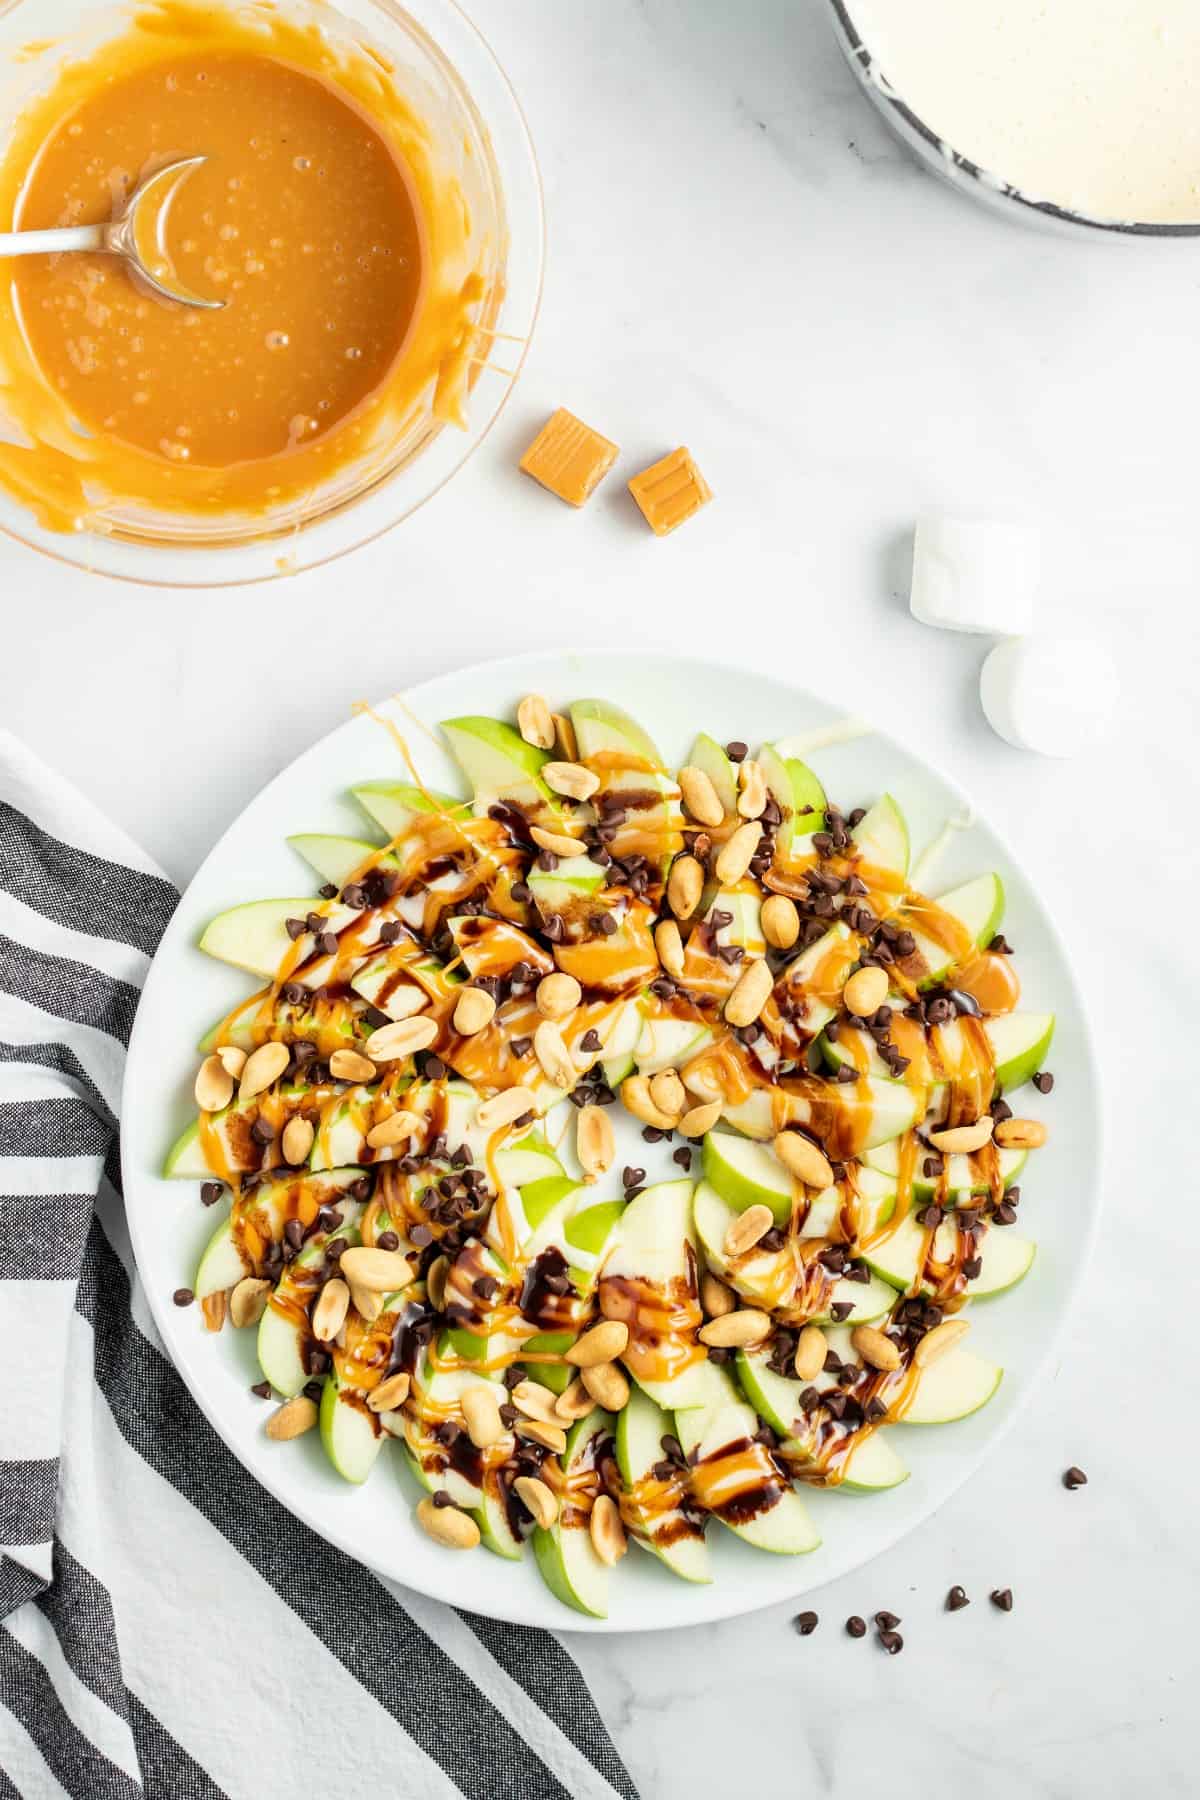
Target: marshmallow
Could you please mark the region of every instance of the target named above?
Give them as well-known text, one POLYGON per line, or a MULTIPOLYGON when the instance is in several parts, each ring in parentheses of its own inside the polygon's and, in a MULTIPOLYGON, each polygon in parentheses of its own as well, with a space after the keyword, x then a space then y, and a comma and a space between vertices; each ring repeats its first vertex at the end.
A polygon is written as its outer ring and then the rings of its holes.
POLYGON ((1009 636, 1023 635, 1032 629, 1034 598, 1039 576, 1040 548, 1037 533, 1023 526, 995 521, 935 516, 921 517, 915 529, 910 607, 913 617, 925 624, 962 631, 1009 636))
POLYGON ((1114 660, 1106 648, 1085 637, 1041 636, 1025 639, 1011 639, 996 646, 986 658, 980 674, 980 700, 989 723, 1000 736, 1014 746, 1054 757, 1070 757, 1099 737, 1115 711, 1120 693, 1114 660))

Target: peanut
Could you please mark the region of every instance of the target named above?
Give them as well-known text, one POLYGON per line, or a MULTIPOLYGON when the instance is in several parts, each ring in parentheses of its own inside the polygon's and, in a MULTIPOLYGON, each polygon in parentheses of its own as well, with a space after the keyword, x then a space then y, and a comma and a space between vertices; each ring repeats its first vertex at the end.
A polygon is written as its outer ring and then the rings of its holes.
POLYGON ((670 870, 667 885, 667 901, 676 919, 689 919, 698 905, 704 885, 704 873, 700 863, 693 855, 681 854, 675 858, 670 870))
POLYGON ((271 1040, 252 1052, 244 1065, 239 1085, 239 1097, 243 1100, 252 1098, 273 1084, 287 1067, 290 1060, 290 1052, 287 1045, 271 1040))
POLYGON ((301 1395, 284 1402, 266 1422, 265 1430, 268 1437, 278 1441, 286 1441, 302 1435, 316 1425, 318 1418, 317 1404, 307 1396, 301 1395))
POLYGON ((856 970, 846 981, 842 993, 842 999, 847 1011, 858 1017, 869 1018, 886 1002, 889 986, 888 976, 883 968, 875 965, 867 965, 856 970))
POLYGON ((525 1418, 516 1422, 515 1431, 517 1436, 537 1443, 554 1453, 561 1454, 566 1448, 566 1435, 560 1426, 546 1421, 525 1418))
POLYGON ((721 1114, 722 1104, 721 1100, 717 1100, 688 1108, 679 1120, 676 1129, 682 1136, 693 1139, 703 1137, 715 1125, 721 1114))
POLYGON ((383 1379, 367 1396, 367 1402, 369 1409, 377 1413, 391 1412, 399 1408, 408 1397, 411 1385, 410 1375, 403 1371, 399 1371, 383 1379))
POLYGON ((227 1045, 218 1047, 215 1053, 225 1069, 234 1080, 238 1080, 244 1069, 247 1059, 247 1052, 238 1046, 227 1045))
POLYGON ((1047 1128, 1042 1122, 1030 1119, 1013 1118, 1001 1122, 995 1126, 993 1135, 997 1144, 1003 1148, 1034 1149, 1044 1146, 1048 1136, 1047 1128))
POLYGON ((517 708, 518 729, 525 742, 537 748, 547 750, 553 749, 555 742, 555 728, 548 704, 541 695, 532 694, 523 698, 517 708))
POLYGON ((315 1136, 315 1130, 312 1121, 297 1113, 288 1120, 284 1127, 281 1138, 281 1148, 285 1162, 294 1167, 305 1163, 311 1151, 315 1136))
POLYGON ((432 1496, 427 1496, 416 1507, 416 1517, 423 1529, 432 1539, 443 1547, 459 1550, 472 1549, 479 1544, 481 1535, 477 1524, 467 1513, 452 1505, 438 1507, 432 1496))
POLYGON ((365 1084, 372 1082, 377 1074, 376 1066, 369 1058, 352 1049, 344 1048, 336 1051, 329 1057, 329 1072, 337 1080, 365 1084))
POLYGON ((732 1290, 710 1272, 706 1272, 700 1279, 700 1298, 702 1307, 706 1315, 710 1318, 722 1317, 736 1309, 738 1300, 732 1290))
POLYGON ((977 1151, 991 1140, 993 1133, 993 1121, 989 1114, 984 1116, 971 1125, 930 1131, 928 1135, 930 1144, 938 1150, 950 1154, 969 1154, 977 1151))
POLYGON ((822 1150, 810 1139, 800 1132, 788 1130, 779 1133, 772 1143, 776 1155, 793 1176, 806 1186, 822 1191, 830 1186, 833 1180, 832 1166, 822 1150))
POLYGON ((194 1096, 200 1109, 205 1112, 217 1112, 227 1106, 232 1099, 234 1086, 233 1078, 218 1055, 214 1054, 205 1058, 197 1073, 194 1086, 194 1096))
POLYGON ((672 919, 660 921, 654 931, 655 948, 662 968, 670 975, 677 978, 682 976, 684 969, 684 952, 682 940, 677 923, 672 919))
POLYGON ((739 774, 741 791, 738 798, 737 809, 740 815, 747 820, 758 820, 765 809, 768 797, 767 783, 762 766, 757 760, 748 758, 740 765, 739 774))
POLYGON ((725 1003, 724 1016, 732 1026, 741 1027, 751 1024, 758 1018, 771 994, 774 985, 771 969, 763 957, 748 962, 725 1003))
POLYGON ((649 1089, 651 1100, 660 1111, 673 1117, 679 1117, 687 1106, 687 1093, 677 1072, 673 1069, 666 1069, 656 1073, 649 1078, 649 1089))
POLYGON ((578 801, 588 801, 597 790, 600 784, 599 776, 583 765, 566 761, 553 761, 544 764, 540 772, 542 777, 553 792, 578 801))
POLYGON ((589 1532, 593 1549, 601 1562, 608 1566, 613 1566, 626 1554, 627 1540, 618 1509, 611 1497, 605 1493, 596 1497, 589 1519, 589 1532))
POLYGON ((925 1334, 918 1343, 914 1352, 913 1360, 917 1368, 925 1369, 948 1352, 968 1333, 970 1326, 966 1319, 953 1318, 944 1321, 925 1334))
MULTIPOLYGON (((438 1036, 438 1026, 436 1020, 424 1015, 413 1015, 379 1028, 366 1040, 364 1061, 388 1062, 400 1060, 429 1047, 438 1036)), ((350 1079, 369 1081, 375 1072, 373 1068, 371 1074, 350 1075, 350 1079)), ((331 1058, 331 1072, 335 1072, 331 1058)), ((338 1052, 343 1057, 347 1052, 338 1052)))
POLYGON ((543 1529, 548 1529, 554 1525, 558 1517, 559 1505, 557 1497, 549 1486, 535 1476, 520 1476, 513 1482, 513 1490, 534 1519, 536 1524, 543 1529))
POLYGON ((424 1130, 426 1121, 419 1115, 403 1109, 388 1115, 370 1128, 366 1140, 369 1147, 377 1149, 391 1147, 410 1140, 424 1130))
POLYGON ((796 1348, 793 1367, 796 1378, 807 1382, 812 1380, 823 1368, 827 1352, 827 1344, 823 1332, 816 1325, 807 1325, 801 1333, 796 1348))
POLYGON ((543 1019, 534 1032, 533 1045, 536 1057, 547 1078, 556 1086, 566 1091, 574 1087, 578 1078, 578 1073, 559 1026, 551 1019, 543 1019))
POLYGON ((899 1348, 886 1334, 872 1326, 863 1324, 854 1328, 851 1337, 852 1344, 867 1365, 877 1370, 890 1372, 898 1368, 901 1360, 899 1348))
POLYGON ((754 1247, 774 1225, 774 1218, 770 1208, 763 1204, 755 1204, 737 1216, 730 1224, 726 1232, 723 1246, 726 1256, 738 1257, 754 1247))
POLYGON ((649 1080, 644 1076, 630 1076, 621 1084, 619 1092, 622 1103, 629 1112, 643 1123, 664 1131, 673 1130, 676 1120, 676 1115, 664 1113, 655 1104, 651 1096, 649 1080))
POLYGON ((311 1322, 314 1334, 319 1342, 326 1343, 333 1341, 345 1322, 350 1302, 350 1291, 346 1282, 337 1276, 325 1283, 312 1311, 311 1322))
POLYGON ((749 821, 736 829, 719 852, 714 865, 714 871, 719 881, 726 885, 732 885, 745 877, 758 848, 762 834, 762 827, 755 821, 749 821))
POLYGON ((553 1424, 556 1420, 555 1408, 557 1396, 549 1389, 534 1381, 527 1379, 517 1384, 511 1391, 510 1400, 527 1418, 553 1424))
POLYGON ((744 1348, 761 1343, 770 1334, 772 1323, 768 1314, 753 1308, 746 1308, 714 1317, 698 1331, 700 1341, 712 1348, 744 1348))
POLYGON ((777 949, 788 950, 794 945, 799 935, 799 916, 794 902, 785 895, 772 894, 763 902, 760 915, 763 934, 768 944, 777 949))
POLYGON ((568 835, 564 832, 554 832, 539 826, 532 826, 529 831, 533 842, 543 849, 558 857, 569 859, 585 854, 584 846, 579 840, 568 835))
POLYGON ((565 1018, 575 1011, 583 997, 580 983, 572 976, 560 971, 546 975, 540 982, 535 992, 535 1004, 538 1011, 544 1018, 555 1021, 565 1018))
POLYGON ((593 1104, 589 1104, 580 1109, 577 1122, 576 1141, 577 1155, 586 1177, 590 1181, 607 1172, 615 1159, 615 1143, 612 1125, 605 1109, 593 1104))
POLYGON ((476 1122, 482 1130, 489 1131, 506 1127, 528 1112, 536 1112, 536 1102, 527 1090, 521 1087, 507 1089, 478 1105, 476 1113, 476 1122))
POLYGON ((581 1369, 614 1360, 624 1354, 629 1342, 629 1327, 622 1321, 606 1320, 582 1334, 565 1353, 565 1362, 581 1369))
POLYGON ((581 1379, 576 1376, 558 1397, 555 1406, 556 1419, 573 1423, 593 1410, 595 1402, 585 1388, 581 1379))
POLYGON ((355 1246, 344 1251, 339 1263, 340 1271, 348 1283, 375 1293, 384 1293, 400 1289, 413 1281, 413 1269, 405 1256, 398 1251, 384 1250, 375 1247, 355 1246))
POLYGON ((598 1404, 606 1410, 615 1413, 620 1411, 627 1405, 630 1394, 629 1382, 617 1363, 609 1362, 588 1366, 581 1371, 581 1380, 587 1391, 598 1404))
POLYGON ((472 1444, 477 1448, 486 1448, 495 1443, 503 1436, 504 1430, 496 1398, 490 1387, 482 1385, 464 1390, 461 1405, 465 1424, 472 1444))
POLYGON ((229 1300, 229 1314, 232 1324, 238 1329, 256 1324, 264 1313, 272 1285, 268 1280, 251 1277, 245 1277, 232 1288, 229 1300))
POLYGON ((690 815, 701 824, 714 827, 723 823, 724 810, 712 780, 706 771, 688 764, 679 770, 678 779, 684 805, 690 815))

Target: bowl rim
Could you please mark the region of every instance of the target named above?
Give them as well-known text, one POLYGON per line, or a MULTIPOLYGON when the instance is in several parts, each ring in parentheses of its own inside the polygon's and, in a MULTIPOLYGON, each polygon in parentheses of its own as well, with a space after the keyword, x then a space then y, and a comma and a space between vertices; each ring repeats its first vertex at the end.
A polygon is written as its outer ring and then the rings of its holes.
POLYGON ((918 149, 936 156, 947 178, 967 192, 978 191, 1001 206, 1009 205, 1020 214, 1035 214, 1085 234, 1103 234, 1111 238, 1189 239, 1200 235, 1200 221, 1178 223, 1111 219, 1037 198, 971 160, 930 127, 890 83, 879 60, 861 34, 854 17, 854 0, 827 0, 846 56, 875 105, 906 142, 910 132, 919 140, 918 149))
MULTIPOLYGON (((546 227, 545 186, 529 121, 510 75, 489 40, 458 0, 378 0, 384 9, 400 14, 417 34, 430 42, 461 82, 470 104, 477 105, 474 91, 432 29, 426 11, 441 9, 472 40, 503 91, 531 183, 536 241, 530 245, 534 263, 523 341, 512 345, 512 363, 489 417, 450 466, 402 511, 345 542, 336 543, 306 558, 293 560, 290 548, 303 540, 309 526, 269 531, 242 544, 140 543, 89 531, 65 536, 68 543, 100 546, 116 540, 130 556, 146 561, 145 569, 104 567, 87 556, 70 555, 54 541, 64 534, 44 532, 32 517, 27 531, 0 517, 0 546, 7 540, 79 575, 94 575, 135 588, 160 587, 177 591, 218 590, 258 586, 316 572, 379 540, 424 508, 465 468, 503 415, 528 359, 544 296, 546 227), (241 554, 272 555, 272 565, 224 575, 209 559, 236 558, 241 554), (202 559, 205 565, 192 574, 170 567, 172 561, 202 559)), ((359 507, 384 493, 397 471, 391 472, 311 524, 313 531, 340 518, 353 517, 359 507)), ((0 0, 0 19, 17 10, 23 0, 0 0)), ((493 138, 495 121, 480 111, 480 121, 490 143, 493 138)), ((415 460, 446 432, 441 426, 417 452, 415 460)), ((500 317, 508 296, 505 290, 500 303, 500 317)), ((502 183, 501 194, 507 205, 509 194, 502 183)))

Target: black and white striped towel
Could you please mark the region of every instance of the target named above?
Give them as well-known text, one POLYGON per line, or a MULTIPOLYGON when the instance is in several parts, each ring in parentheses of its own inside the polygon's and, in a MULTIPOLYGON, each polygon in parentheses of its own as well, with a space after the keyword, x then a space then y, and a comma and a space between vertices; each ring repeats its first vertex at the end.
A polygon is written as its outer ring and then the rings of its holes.
POLYGON ((10 737, 0 737, 0 1444, 0 1797, 181 1800, 375 1792, 405 1800, 637 1800, 576 1667, 557 1638, 476 1618, 395 1588, 323 1542, 259 1487, 214 1435, 163 1351, 132 1264, 121 1205, 116 1126, 124 1051, 149 958, 177 900, 173 888, 136 847, 10 737))

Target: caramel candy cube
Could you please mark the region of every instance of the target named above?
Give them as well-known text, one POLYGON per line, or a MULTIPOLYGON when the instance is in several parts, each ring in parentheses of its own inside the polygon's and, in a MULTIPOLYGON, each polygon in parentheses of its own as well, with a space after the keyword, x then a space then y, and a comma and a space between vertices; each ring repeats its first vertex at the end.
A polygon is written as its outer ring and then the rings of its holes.
POLYGON ((550 418, 529 447, 520 462, 520 468, 561 499, 576 507, 582 507, 611 467, 618 454, 618 446, 605 438, 563 408, 559 408, 550 418))
POLYGON ((628 482, 629 491, 656 535, 667 535, 712 499, 712 493, 686 447, 681 447, 641 472, 628 482))

